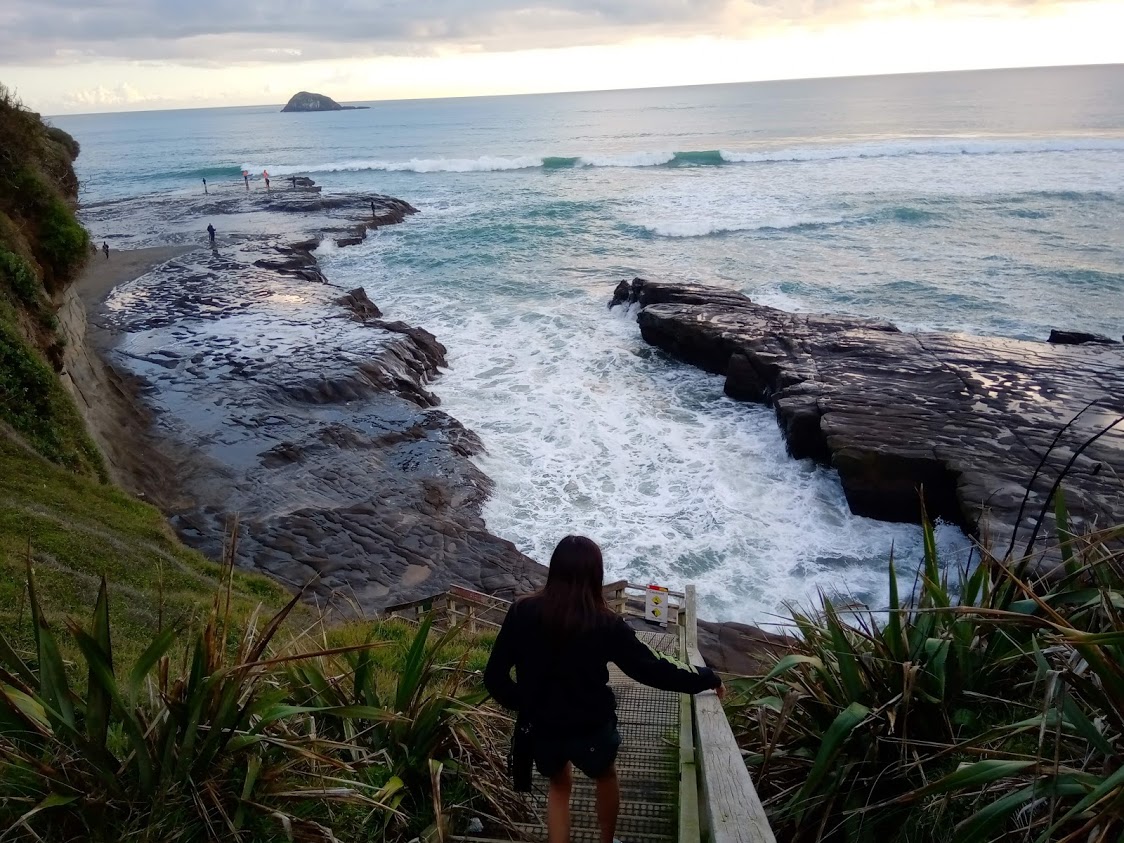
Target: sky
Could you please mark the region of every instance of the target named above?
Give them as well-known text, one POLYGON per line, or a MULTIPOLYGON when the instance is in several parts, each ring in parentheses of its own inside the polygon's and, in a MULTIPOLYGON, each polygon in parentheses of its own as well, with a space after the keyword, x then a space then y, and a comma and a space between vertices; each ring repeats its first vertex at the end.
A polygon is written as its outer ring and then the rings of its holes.
POLYGON ((584 0, 83 0, 4 0, 0 7, 0 81, 14 89, 29 107, 48 114, 283 103, 298 90, 316 90, 342 102, 408 98, 589 90, 778 79, 989 68, 1124 62, 1124 0, 584 0))

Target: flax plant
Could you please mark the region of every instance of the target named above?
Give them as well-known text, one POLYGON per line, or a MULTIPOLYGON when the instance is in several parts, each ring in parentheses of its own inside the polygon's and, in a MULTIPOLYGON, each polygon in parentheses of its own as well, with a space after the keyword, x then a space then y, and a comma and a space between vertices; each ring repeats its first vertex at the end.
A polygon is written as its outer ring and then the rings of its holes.
POLYGON ((890 601, 886 612, 842 611, 823 595, 817 612, 792 610, 802 643, 757 680, 744 682, 730 713, 779 838, 797 841, 1012 841, 1107 843, 1124 838, 1124 559, 1119 543, 1124 530, 1106 530, 1078 536, 1071 528, 1060 486, 1053 497, 1059 567, 1045 576, 1026 578, 1034 560, 1002 560, 984 551, 977 566, 960 572, 960 593, 954 593, 938 561, 932 525, 923 523, 925 557, 910 599, 905 600, 893 558, 888 567, 890 601))

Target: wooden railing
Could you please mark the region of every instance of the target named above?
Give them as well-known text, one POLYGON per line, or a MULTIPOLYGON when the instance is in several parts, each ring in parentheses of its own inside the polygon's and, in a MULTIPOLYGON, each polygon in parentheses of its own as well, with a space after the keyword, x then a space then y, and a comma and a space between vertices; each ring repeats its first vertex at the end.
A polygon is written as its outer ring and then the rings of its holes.
MULTIPOLYGON (((459 586, 452 586, 447 591, 416 600, 389 606, 381 614, 416 622, 430 612, 434 612, 438 626, 451 626, 462 622, 473 632, 499 628, 510 605, 509 601, 459 586)), ((603 586, 606 603, 612 611, 625 616, 644 617, 645 611, 646 587, 622 580, 603 586)), ((685 595, 681 592, 669 591, 668 609, 668 628, 677 626, 685 595)))
POLYGON ((452 586, 446 592, 417 600, 388 607, 382 612, 386 616, 395 617, 414 622, 418 621, 431 612, 435 615, 437 626, 449 627, 464 623, 469 632, 476 632, 499 629, 510 605, 509 601, 459 586, 452 586))
MULTIPOLYGON (((680 794, 680 843, 697 843, 701 838, 713 843, 777 843, 719 698, 715 692, 708 691, 691 698, 683 708, 680 736, 681 781, 680 794)), ((689 585, 686 591, 683 615, 680 625, 685 656, 695 666, 706 665, 698 648, 696 587, 689 585)))

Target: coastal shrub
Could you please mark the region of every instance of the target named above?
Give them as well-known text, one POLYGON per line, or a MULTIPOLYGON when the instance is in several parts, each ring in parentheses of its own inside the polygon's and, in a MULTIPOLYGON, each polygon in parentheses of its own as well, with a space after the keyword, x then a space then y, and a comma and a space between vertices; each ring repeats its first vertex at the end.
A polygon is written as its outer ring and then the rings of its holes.
POLYGON ((9 425, 43 456, 74 471, 91 474, 104 479, 105 469, 100 454, 86 432, 83 421, 72 401, 55 374, 22 337, 10 321, 0 318, 0 421, 9 425))
POLYGON ((20 256, 0 246, 0 278, 12 293, 17 301, 30 308, 38 307, 41 301, 43 288, 33 268, 20 256))
POLYGON ((70 281, 87 256, 88 236, 75 218, 70 204, 77 197, 78 183, 72 164, 79 150, 77 142, 65 131, 45 125, 38 115, 28 110, 10 90, 0 84, 0 213, 4 214, 5 224, 0 227, 3 245, 19 253, 9 235, 9 228, 22 233, 20 237, 42 268, 43 280, 49 292, 54 292, 70 281))
MULTIPOLYGON (((401 839, 444 837, 464 824, 460 820, 467 813, 511 819, 502 744, 508 725, 505 716, 481 707, 487 696, 480 679, 491 639, 468 634, 461 626, 433 635, 431 617, 414 629, 399 622, 375 625, 367 631, 363 643, 383 640, 390 646, 377 650, 363 648, 338 656, 298 662, 287 669, 290 693, 303 704, 327 711, 393 711, 395 716, 361 716, 344 718, 316 713, 320 733, 378 755, 381 761, 365 771, 364 778, 372 787, 384 787, 393 781, 401 784, 393 803, 398 813, 385 818, 382 833, 401 839)), ((362 829, 348 829, 354 836, 362 829)))
POLYGON ((160 630, 140 655, 126 665, 115 652, 107 584, 102 579, 90 625, 68 621, 65 628, 82 655, 75 671, 61 657, 58 636, 41 607, 35 574, 28 568, 28 616, 35 635, 26 654, 0 636, 0 823, 17 839, 145 840, 333 840, 345 830, 351 839, 399 839, 401 828, 413 828, 406 775, 422 774, 429 784, 429 824, 439 840, 450 819, 442 793, 463 794, 474 772, 469 766, 446 767, 464 754, 455 744, 482 733, 468 723, 486 716, 448 680, 453 667, 441 661, 449 641, 443 636, 432 642, 428 622, 413 632, 394 691, 384 699, 371 681, 373 654, 394 644, 377 640, 333 647, 311 645, 311 635, 299 633, 289 645, 279 643, 299 594, 267 621, 232 621, 229 590, 215 593, 205 624, 192 636, 178 623, 160 630), (400 766, 393 761, 404 748, 394 742, 410 741, 411 764, 400 766))
POLYGON ((40 216, 40 251, 44 268, 49 270, 44 280, 49 292, 58 292, 70 281, 89 257, 89 235, 77 221, 71 209, 58 197, 52 197, 47 203, 40 216))
POLYGON ((14 92, 0 82, 0 180, 6 180, 37 152, 43 131, 41 121, 25 108, 14 92))
POLYGON ((28 570, 29 612, 35 635, 33 651, 26 659, 0 638, 0 766, 0 823, 32 839, 151 840, 237 838, 266 818, 291 821, 286 807, 303 799, 335 799, 382 811, 395 786, 375 791, 351 780, 351 764, 309 730, 308 712, 289 705, 273 681, 267 649, 297 598, 260 629, 253 620, 239 631, 230 627, 221 594, 216 596, 207 621, 188 646, 171 655, 182 631, 174 625, 163 630, 133 664, 114 663, 107 587, 103 579, 89 627, 70 621, 65 626, 81 652, 86 689, 78 690, 68 678, 54 632, 39 606, 33 575, 28 570))
POLYGON ((965 576, 958 600, 940 575, 931 525, 925 523, 925 559, 915 599, 906 606, 892 559, 889 566, 890 606, 882 619, 869 612, 843 613, 824 598, 818 611, 792 613, 804 640, 800 652, 781 657, 761 679, 743 682, 729 710, 778 838, 799 841, 985 841, 1010 839, 1011 833, 1038 843, 1066 840, 1118 841, 1124 833, 1124 599, 1119 542, 1124 530, 1103 531, 1078 538, 1069 530, 1063 492, 1055 498, 1058 539, 1065 565, 1065 577, 1027 581, 1018 573, 1029 566, 1005 563, 985 551, 979 565, 965 576))
POLYGON ((55 126, 48 126, 46 129, 46 135, 48 139, 62 147, 67 153, 72 161, 79 156, 81 147, 78 141, 71 135, 67 132, 55 126))

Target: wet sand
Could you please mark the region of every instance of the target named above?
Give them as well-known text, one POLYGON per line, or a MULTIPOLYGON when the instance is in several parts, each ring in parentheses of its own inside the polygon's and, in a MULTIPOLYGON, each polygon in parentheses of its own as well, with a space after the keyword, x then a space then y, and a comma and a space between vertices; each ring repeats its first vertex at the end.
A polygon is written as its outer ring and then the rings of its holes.
POLYGON ((111 248, 109 259, 99 250, 96 257, 92 256, 74 288, 87 310, 89 316, 94 316, 92 310, 105 299, 115 287, 140 277, 166 261, 191 251, 195 247, 179 246, 161 246, 132 250, 116 251, 111 248))

